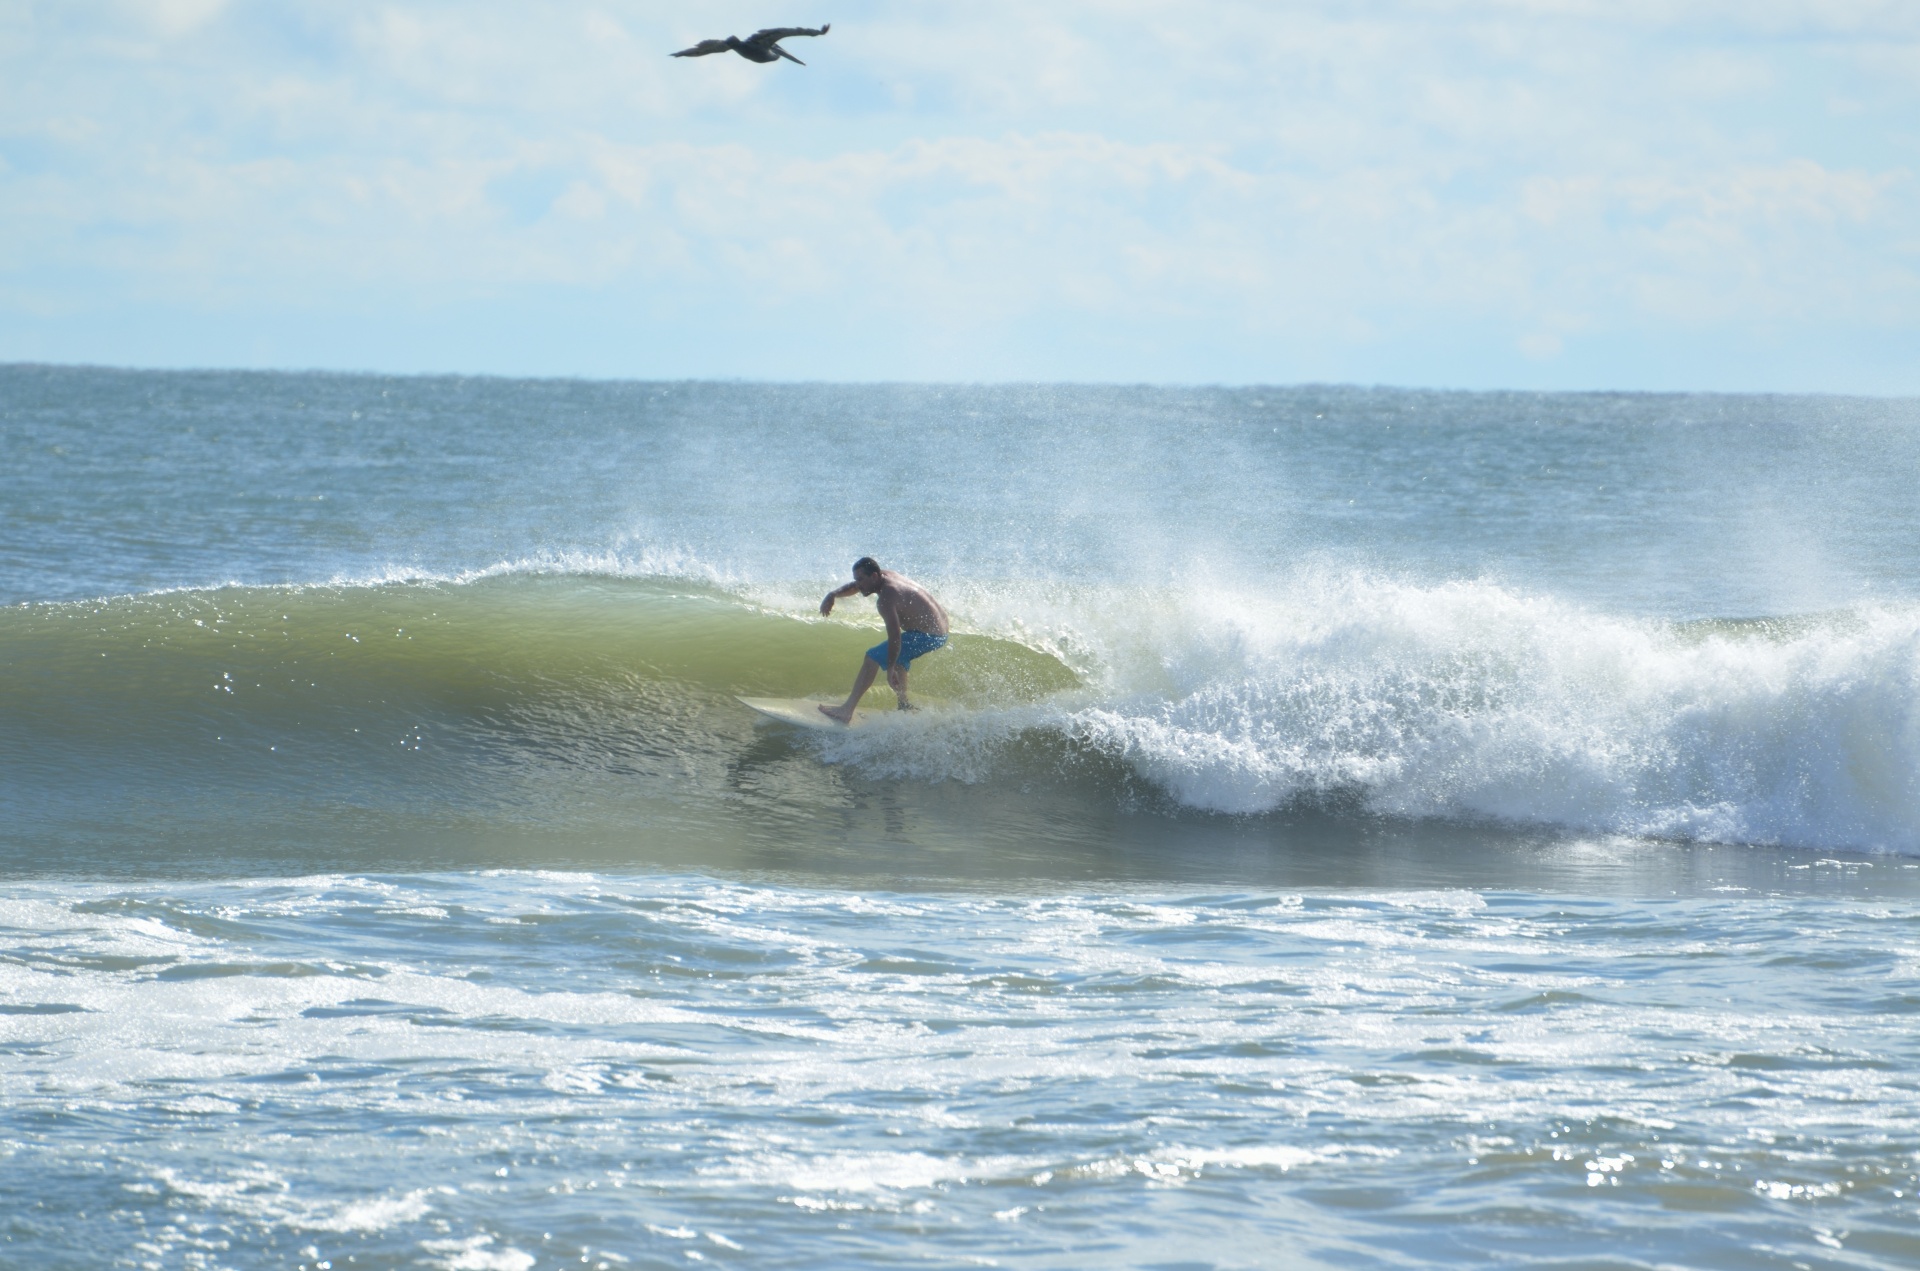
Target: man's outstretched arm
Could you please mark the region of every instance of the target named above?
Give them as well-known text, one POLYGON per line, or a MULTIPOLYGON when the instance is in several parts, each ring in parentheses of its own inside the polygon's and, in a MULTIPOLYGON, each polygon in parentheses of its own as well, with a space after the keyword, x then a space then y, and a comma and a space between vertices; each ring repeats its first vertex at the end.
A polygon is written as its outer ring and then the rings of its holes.
POLYGON ((860 584, 856 581, 842 586, 828 592, 820 606, 820 613, 824 616, 831 613, 836 599, 851 596, 859 591, 860 584))

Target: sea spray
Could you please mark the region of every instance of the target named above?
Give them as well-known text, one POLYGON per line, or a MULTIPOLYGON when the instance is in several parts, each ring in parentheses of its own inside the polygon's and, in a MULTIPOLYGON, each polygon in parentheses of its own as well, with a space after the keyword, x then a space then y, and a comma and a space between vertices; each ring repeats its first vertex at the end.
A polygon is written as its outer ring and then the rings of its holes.
POLYGON ((1111 700, 1071 711, 1060 725, 1069 736, 1124 758, 1189 806, 1230 813, 1265 812, 1304 796, 1349 793, 1374 811, 1398 815, 1484 817, 1631 834, 1912 852, 1920 843, 1920 607, 1866 608, 1790 625, 1760 624, 1717 630, 1613 617, 1480 582, 1424 587, 1354 578, 1305 584, 1285 599, 1216 593, 1182 599, 1177 620, 1144 623, 1165 646, 1140 691, 1110 684, 1111 700))

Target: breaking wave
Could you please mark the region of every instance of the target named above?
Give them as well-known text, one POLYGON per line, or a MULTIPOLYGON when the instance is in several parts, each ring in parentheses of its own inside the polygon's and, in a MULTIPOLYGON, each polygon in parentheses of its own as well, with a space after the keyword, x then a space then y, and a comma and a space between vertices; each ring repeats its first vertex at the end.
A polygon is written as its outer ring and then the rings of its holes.
MULTIPOLYGON (((1193 811, 1247 815, 1328 799, 1376 815, 1481 819, 1629 835, 1920 853, 1920 608, 1892 606, 1786 619, 1671 623, 1614 616, 1479 581, 1426 586, 1348 575, 1263 588, 1097 589, 943 580, 958 622, 954 646, 915 670, 917 691, 957 707, 844 734, 793 739, 819 762, 874 777, 995 787, 1097 768, 1193 811)), ((0 609, 0 657, 6 662, 0 765, 52 800, 94 798, 84 774, 144 772, 156 783, 275 784, 308 799, 500 798, 541 764, 703 790, 721 757, 758 735, 732 694, 838 696, 875 633, 872 622, 821 621, 800 589, 577 562, 493 568, 458 579, 363 580, 304 587, 231 587, 0 609)), ((573 811, 592 805, 597 787, 572 783, 573 811)))

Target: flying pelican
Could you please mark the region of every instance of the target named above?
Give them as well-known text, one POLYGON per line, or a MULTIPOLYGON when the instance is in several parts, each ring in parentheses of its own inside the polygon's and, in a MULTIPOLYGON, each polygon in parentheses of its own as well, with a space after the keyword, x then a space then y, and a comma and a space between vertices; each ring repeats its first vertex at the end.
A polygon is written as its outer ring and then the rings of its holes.
POLYGON ((782 57, 805 66, 801 60, 781 48, 779 42, 786 38, 798 36, 822 36, 830 30, 830 23, 816 29, 796 27, 761 29, 745 40, 732 36, 721 39, 708 39, 671 55, 675 57, 697 57, 732 51, 749 60, 758 63, 772 63, 782 57))

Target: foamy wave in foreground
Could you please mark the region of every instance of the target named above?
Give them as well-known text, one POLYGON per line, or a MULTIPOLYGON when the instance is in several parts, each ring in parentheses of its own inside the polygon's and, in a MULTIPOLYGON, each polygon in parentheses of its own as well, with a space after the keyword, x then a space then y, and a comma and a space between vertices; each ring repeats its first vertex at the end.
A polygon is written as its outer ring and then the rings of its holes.
MULTIPOLYGON (((1045 727, 1123 761, 1189 807, 1232 814, 1272 811, 1304 796, 1346 794, 1387 815, 1486 817, 1640 835, 1870 850, 1920 851, 1920 610, 1887 608, 1785 622, 1674 624, 1616 618, 1477 581, 1428 588, 1347 578, 1303 585, 1278 598, 1202 592, 1064 607, 1044 644, 1076 663, 1096 687, 1080 697, 998 716, 1009 731, 1045 727)), ((977 774, 986 721, 965 721, 919 747, 888 737, 886 755, 847 738, 847 756, 966 778, 977 774)))

